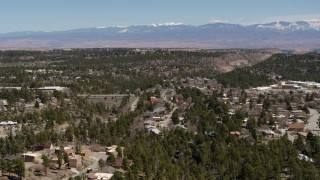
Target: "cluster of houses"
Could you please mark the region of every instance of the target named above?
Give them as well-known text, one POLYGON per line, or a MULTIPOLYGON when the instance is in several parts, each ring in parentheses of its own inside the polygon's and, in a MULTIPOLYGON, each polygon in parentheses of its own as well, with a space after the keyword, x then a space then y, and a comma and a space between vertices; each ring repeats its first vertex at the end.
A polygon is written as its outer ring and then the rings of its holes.
MULTIPOLYGON (((318 125, 309 125, 313 121, 319 121, 311 117, 317 114, 309 114, 309 110, 315 112, 319 112, 320 96, 318 88, 320 87, 318 83, 312 82, 290 81, 285 82, 281 82, 278 84, 267 87, 260 87, 246 90, 247 96, 246 104, 240 106, 248 109, 248 115, 256 117, 257 120, 264 108, 263 101, 267 99, 272 105, 265 110, 268 115, 268 119, 272 119, 274 122, 272 126, 260 128, 260 132, 265 136, 270 136, 274 137, 281 136, 287 133, 290 135, 292 141, 299 136, 306 137, 309 131, 318 136, 317 132, 319 129, 318 125), (263 96, 262 101, 258 102, 261 95, 263 96)), ((317 122, 312 123, 316 124, 317 122)))
MULTIPOLYGON (((115 171, 119 171, 121 173, 125 173, 124 166, 124 147, 119 147, 116 145, 109 146, 104 149, 99 148, 98 157, 108 164, 103 169, 99 169, 85 168, 88 164, 93 162, 98 164, 96 155, 94 155, 92 150, 88 149, 84 149, 77 153, 74 146, 63 146, 59 147, 55 146, 49 141, 48 142, 27 147, 29 151, 25 153, 4 157, 4 159, 10 161, 18 158, 22 158, 27 164, 28 170, 32 172, 36 176, 46 176, 47 171, 44 166, 42 157, 45 155, 49 158, 49 165, 48 170, 56 173, 60 170, 67 170, 71 168, 82 170, 79 175, 91 180, 108 180, 112 178, 115 171), (60 159, 57 157, 61 154, 64 154, 68 156, 67 160, 65 162, 65 158, 60 159), (113 156, 114 160, 108 163, 107 157, 109 156, 113 156)), ((134 162, 131 160, 126 160, 126 165, 131 166, 134 162)))
POLYGON ((182 78, 181 81, 184 85, 185 86, 186 86, 199 89, 200 90, 204 93, 207 94, 211 94, 213 89, 220 89, 222 85, 218 84, 217 80, 213 79, 203 78, 199 77, 193 78, 188 77, 186 78, 182 78))
MULTIPOLYGON (((113 155, 111 156, 115 157, 115 161, 110 164, 109 165, 116 169, 120 169, 123 168, 124 152, 124 147, 119 147, 119 149, 117 145, 111 145, 113 146, 106 147, 106 152, 108 156, 113 155), (120 151, 120 152, 117 150, 118 148, 120 151)), ((132 163, 132 161, 130 160, 128 160, 130 166, 132 163)))
POLYGON ((305 90, 316 89, 320 89, 320 83, 319 83, 312 81, 295 81, 290 80, 286 81, 281 81, 278 83, 273 85, 261 87, 254 88, 259 91, 264 91, 273 89, 290 90, 305 90))
MULTIPOLYGON (((236 110, 248 112, 249 116, 254 117, 257 121, 260 117, 262 111, 266 111, 268 117, 266 119, 272 119, 274 123, 266 122, 273 125, 259 127, 258 132, 265 137, 278 137, 288 133, 292 134, 294 137, 301 136, 305 137, 309 131, 316 135, 320 132, 312 131, 308 125, 310 116, 302 107, 306 107, 315 109, 319 111, 320 97, 320 83, 307 81, 308 82, 298 81, 293 81, 289 80, 287 81, 282 81, 276 84, 270 86, 247 89, 244 91, 239 88, 224 88, 223 96, 218 99, 226 104, 230 107, 229 115, 234 115, 236 110), (265 98, 272 102, 270 107, 266 110, 265 108, 263 103, 264 98, 265 98), (290 107, 283 101, 290 95, 291 99, 290 100, 290 107), (263 95, 262 101, 260 101, 260 95, 263 95), (246 94, 244 99, 242 96, 244 92, 246 94), (278 101, 282 98, 282 102, 278 101)), ((222 87, 213 80, 198 78, 186 78, 181 80, 184 86, 199 88, 202 92, 211 94, 215 90, 221 91, 222 87)), ((240 136, 241 132, 230 132, 230 135, 240 136)), ((176 104, 178 105, 180 99, 178 95, 177 97, 173 98, 177 100, 176 104)), ((211 136, 215 133, 209 132, 205 132, 207 136, 211 136)), ((243 127, 246 128, 246 118, 243 123, 243 127)), ((185 99, 183 102, 188 106, 188 103, 185 99)), ((178 109, 183 112, 183 107, 178 109)))
MULTIPOLYGON (((47 142, 47 143, 35 145, 31 147, 29 147, 29 150, 33 150, 26 153, 21 154, 22 158, 27 162, 32 163, 36 165, 39 165, 40 169, 43 169, 42 164, 41 166, 42 160, 42 154, 47 155, 50 161, 50 165, 49 168, 54 170, 61 169, 74 168, 78 168, 82 166, 82 161, 85 159, 89 159, 92 155, 92 154, 91 150, 81 150, 80 154, 76 154, 75 151, 74 147, 70 146, 62 147, 64 148, 58 147, 54 147, 52 143, 51 142, 47 142), (65 153, 68 157, 68 162, 64 162, 64 159, 60 160, 62 161, 61 167, 59 167, 59 163, 58 156, 61 153, 65 153)), ((38 172, 36 171, 36 173, 40 173, 38 172)))
MULTIPOLYGON (((103 172, 98 171, 96 172, 90 172, 86 175, 87 179, 92 180, 100 180, 100 179, 104 180, 108 180, 112 178, 114 174, 115 171, 122 173, 126 172, 123 170, 124 162, 124 155, 123 150, 124 152, 124 147, 119 147, 116 145, 111 145, 113 146, 106 147, 105 152, 106 150, 107 155, 115 157, 115 158, 114 162, 110 162, 103 172)), ((134 163, 133 162, 132 160, 127 160, 129 166, 130 166, 134 163)), ((88 169, 87 172, 92 170, 88 169)))
POLYGON ((161 134, 161 131, 164 127, 165 129, 180 128, 186 130, 187 130, 183 123, 184 119, 183 115, 184 115, 186 109, 190 104, 190 99, 186 100, 183 99, 182 95, 178 94, 175 93, 173 89, 162 89, 158 87, 160 90, 160 94, 161 94, 159 98, 155 97, 151 97, 150 99, 150 103, 154 105, 154 109, 152 111, 148 111, 144 113, 144 120, 143 124, 145 130, 151 133, 157 134, 161 134), (179 123, 174 125, 172 121, 172 116, 173 112, 178 109, 179 111, 179 123))
MULTIPOLYGON (((0 99, 0 111, 8 111, 9 109, 13 110, 16 108, 21 111, 32 111, 35 106, 35 103, 33 102, 27 103, 25 99, 20 99, 16 101, 14 105, 10 104, 9 104, 7 99, 0 99)), ((52 94, 55 91, 60 91, 64 92, 69 88, 58 86, 44 86, 46 87, 33 88, 29 88, 30 90, 39 91, 44 91, 50 93, 48 94, 52 94)), ((4 89, 12 89, 21 90, 21 87, 0 87, 0 91, 4 89)), ((55 105, 57 103, 57 99, 55 97, 51 97, 51 105, 55 105)), ((39 103, 39 107, 41 107, 44 105, 39 98, 35 99, 35 101, 39 103)), ((67 103, 71 100, 65 99, 67 103)))
MULTIPOLYGON (((58 154, 62 153, 66 153, 68 156, 68 162, 62 162, 63 165, 60 167, 61 169, 70 168, 79 168, 83 166, 83 161, 89 159, 93 156, 93 152, 88 149, 83 150, 78 154, 75 153, 75 149, 71 146, 67 146, 62 149, 59 147, 55 147, 50 143, 45 143, 47 144, 37 145, 32 147, 33 150, 38 150, 33 152, 23 153, 22 156, 26 162, 32 162, 38 165, 42 161, 41 158, 42 154, 38 152, 44 150, 47 154, 49 151, 50 165, 50 169, 59 169, 58 158, 58 154), (62 150, 64 152, 59 152, 62 150)), ((121 169, 123 166, 123 160, 124 156, 123 152, 124 148, 120 146, 121 152, 122 150, 121 156, 117 150, 118 146, 112 145, 111 147, 106 147, 105 151, 106 155, 112 155, 115 157, 115 161, 108 165, 116 169, 121 169)), ((108 176, 107 180, 111 178, 113 174, 111 173, 91 172, 87 175, 89 179, 104 179, 108 176)), ((132 164, 132 161, 129 161, 129 164, 132 164)), ((103 160, 106 161, 106 159, 103 160)))
POLYGON ((144 128, 149 132, 157 134, 160 134, 161 132, 158 128, 165 119, 165 117, 164 117, 166 113, 165 101, 159 98, 155 97, 151 97, 149 102, 156 106, 155 107, 153 111, 148 111, 144 113, 144 128))

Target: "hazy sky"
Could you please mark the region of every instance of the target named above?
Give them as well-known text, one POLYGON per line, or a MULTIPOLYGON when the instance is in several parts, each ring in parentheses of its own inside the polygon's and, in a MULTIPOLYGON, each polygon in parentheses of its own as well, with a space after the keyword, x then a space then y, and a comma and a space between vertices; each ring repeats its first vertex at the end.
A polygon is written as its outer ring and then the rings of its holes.
POLYGON ((217 22, 224 22, 246 24, 269 22, 279 20, 289 21, 302 20, 320 19, 320 0, 222 0, 218 1, 214 0, 0 0, 0 32, 27 31, 51 31, 72 29, 79 28, 107 26, 120 25, 124 26, 136 24, 152 24, 172 22, 180 22, 185 24, 196 25, 217 22))

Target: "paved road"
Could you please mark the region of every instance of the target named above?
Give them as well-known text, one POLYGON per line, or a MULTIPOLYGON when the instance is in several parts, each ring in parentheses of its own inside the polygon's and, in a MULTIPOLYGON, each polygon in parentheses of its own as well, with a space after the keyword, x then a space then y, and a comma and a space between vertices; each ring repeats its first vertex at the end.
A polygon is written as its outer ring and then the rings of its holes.
POLYGON ((172 120, 171 118, 174 111, 178 109, 168 98, 166 95, 167 91, 166 89, 164 92, 160 94, 160 97, 165 101, 169 103, 171 107, 174 106, 174 107, 171 112, 167 115, 165 117, 164 121, 161 122, 161 127, 166 128, 168 128, 170 124, 171 122, 172 124, 172 120))
POLYGON ((161 121, 161 127, 166 128, 168 128, 171 123, 172 123, 172 119, 171 119, 173 112, 177 109, 179 108, 175 107, 174 107, 170 113, 171 114, 166 115, 164 121, 161 121))
POLYGON ((131 111, 135 111, 136 107, 137 109, 137 104, 139 100, 139 97, 137 97, 134 101, 131 106, 131 110, 130 108, 131 111))
POLYGON ((75 168, 71 168, 70 170, 75 173, 74 177, 80 174, 80 172, 75 168))
POLYGON ((309 117, 307 125, 306 124, 306 129, 310 130, 314 135, 318 135, 318 136, 320 135, 320 131, 319 124, 318 125, 320 115, 318 111, 314 109, 310 109, 309 107, 310 115, 310 117, 309 117))

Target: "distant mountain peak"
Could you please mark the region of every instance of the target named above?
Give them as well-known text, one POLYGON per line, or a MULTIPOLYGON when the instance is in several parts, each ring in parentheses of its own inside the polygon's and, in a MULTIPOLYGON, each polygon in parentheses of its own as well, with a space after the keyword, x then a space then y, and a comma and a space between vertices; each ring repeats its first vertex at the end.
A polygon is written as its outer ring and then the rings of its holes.
POLYGON ((162 26, 176 26, 183 25, 183 23, 179 22, 168 22, 166 23, 152 24, 151 25, 155 27, 162 26))
POLYGON ((320 31, 320 21, 318 20, 302 20, 304 21, 286 22, 282 21, 278 21, 270 23, 262 24, 257 24, 257 28, 271 29, 275 30, 279 30, 298 31, 309 30, 313 30, 320 31))
POLYGON ((99 29, 113 28, 126 28, 129 26, 121 26, 115 25, 117 26, 100 26, 94 28, 99 29))

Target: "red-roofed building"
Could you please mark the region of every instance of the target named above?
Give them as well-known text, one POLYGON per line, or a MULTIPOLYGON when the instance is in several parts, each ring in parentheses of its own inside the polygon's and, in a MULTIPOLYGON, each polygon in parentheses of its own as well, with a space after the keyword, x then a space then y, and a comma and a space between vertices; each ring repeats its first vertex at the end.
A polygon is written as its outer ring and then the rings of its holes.
POLYGON ((157 98, 155 97, 151 97, 150 100, 151 103, 153 104, 157 102, 157 98))
POLYGON ((303 131, 305 126, 304 125, 303 123, 292 123, 294 124, 290 124, 288 130, 289 131, 294 131, 299 132, 303 131))

